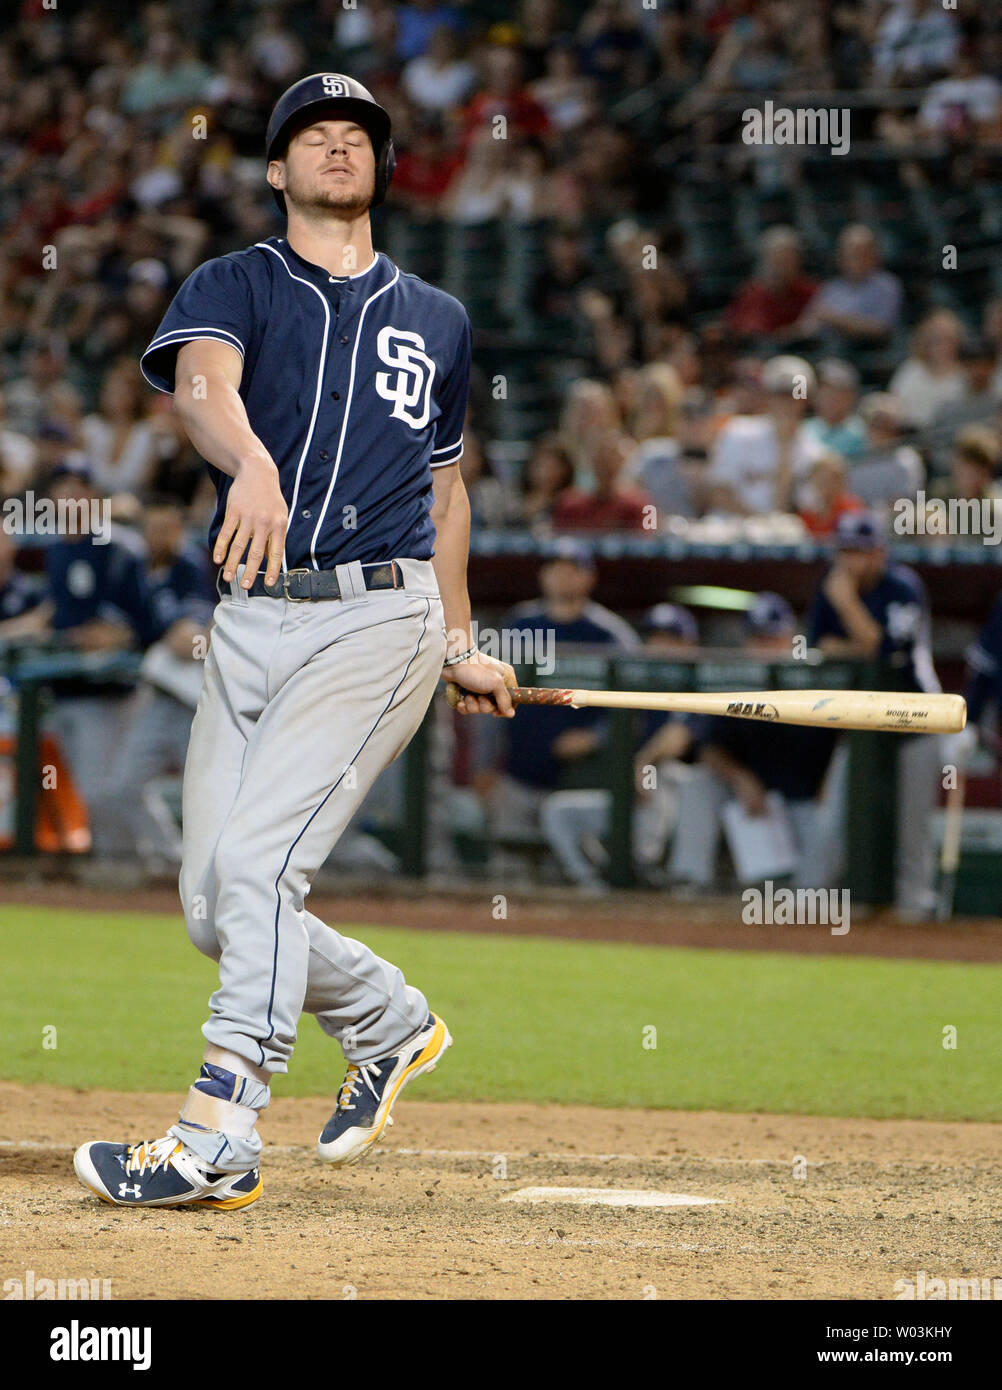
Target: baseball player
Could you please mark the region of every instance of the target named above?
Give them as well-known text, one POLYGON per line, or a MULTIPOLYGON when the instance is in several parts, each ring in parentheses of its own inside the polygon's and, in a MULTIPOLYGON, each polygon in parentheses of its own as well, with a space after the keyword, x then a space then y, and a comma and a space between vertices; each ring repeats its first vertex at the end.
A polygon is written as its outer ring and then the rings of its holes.
MULTIPOLYGON (((897 690, 938 692, 940 687, 931 656, 929 605, 921 579, 911 568, 889 561, 885 523, 873 512, 843 513, 835 529, 836 556, 817 593, 808 620, 808 641, 829 656, 879 661, 893 673, 897 690)), ((944 748, 939 734, 915 734, 902 741, 898 752, 895 908, 907 918, 925 918, 933 911, 935 863, 930 822, 940 788, 944 748)), ((804 856, 801 887, 830 887, 844 880, 848 802, 848 744, 842 738, 832 755, 816 826, 817 841, 804 856)))
POLYGON ((287 1070, 301 1012, 312 1013, 349 1060, 335 1108, 317 1143, 320 1156, 337 1165, 356 1162, 381 1138, 403 1085, 435 1064, 452 1041, 446 1025, 396 967, 325 925, 305 907, 311 881, 379 772, 401 753, 425 714, 443 669, 466 691, 460 711, 511 715, 512 668, 479 652, 471 638, 466 575, 470 510, 459 474, 472 330, 462 305, 372 250, 369 209, 383 199, 395 165, 389 117, 358 82, 339 74, 314 74, 293 85, 276 103, 267 129, 267 179, 287 219, 287 233, 202 264, 182 285, 141 362, 148 382, 173 395, 190 439, 207 462, 219 496, 210 536, 220 596, 184 773, 181 892, 190 939, 220 967, 205 1026, 204 1064, 166 1137, 139 1143, 88 1142, 75 1153, 76 1174, 101 1198, 116 1205, 243 1207, 260 1195, 258 1115, 269 1102, 271 1076, 287 1070))

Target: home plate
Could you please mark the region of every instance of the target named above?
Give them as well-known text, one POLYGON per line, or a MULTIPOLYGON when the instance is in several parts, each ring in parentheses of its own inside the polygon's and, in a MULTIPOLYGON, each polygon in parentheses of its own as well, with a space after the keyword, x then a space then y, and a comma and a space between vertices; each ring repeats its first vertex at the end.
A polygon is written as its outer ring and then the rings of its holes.
POLYGON ((501 1200, 509 1202, 542 1203, 560 1203, 582 1205, 604 1205, 618 1207, 680 1207, 721 1204, 721 1199, 659 1191, 610 1188, 543 1187, 526 1187, 506 1195, 501 1200))

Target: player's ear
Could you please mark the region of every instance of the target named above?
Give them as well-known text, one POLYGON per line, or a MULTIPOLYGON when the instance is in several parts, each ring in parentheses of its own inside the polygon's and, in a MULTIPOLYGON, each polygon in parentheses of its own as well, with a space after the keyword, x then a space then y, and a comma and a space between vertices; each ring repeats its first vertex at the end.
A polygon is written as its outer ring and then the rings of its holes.
POLYGON ((284 190, 285 186, 285 164, 284 160, 271 160, 267 166, 266 177, 271 187, 278 190, 284 190))

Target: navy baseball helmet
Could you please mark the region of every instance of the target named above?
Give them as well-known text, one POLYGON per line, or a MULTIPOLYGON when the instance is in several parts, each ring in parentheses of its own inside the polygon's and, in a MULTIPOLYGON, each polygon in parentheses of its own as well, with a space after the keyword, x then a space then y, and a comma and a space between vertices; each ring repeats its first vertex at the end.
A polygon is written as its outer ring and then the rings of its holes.
POLYGON ((835 542, 838 549, 869 551, 880 549, 886 544, 887 536, 885 524, 879 516, 871 511, 863 510, 843 513, 838 519, 835 532, 835 542))
POLYGON ((689 611, 675 604, 664 602, 656 605, 646 612, 641 623, 641 628, 644 633, 649 635, 657 633, 673 636, 692 643, 699 643, 699 633, 695 619, 689 611))
POLYGON ((759 636, 776 636, 784 633, 795 626, 796 621, 794 611, 785 598, 772 592, 765 591, 757 594, 745 613, 745 623, 749 631, 759 636))
MULTIPOLYGON (((376 160, 375 188, 372 207, 383 202, 395 165, 395 154, 392 141, 390 115, 361 83, 343 74, 326 73, 310 75, 293 84, 277 101, 269 119, 266 135, 266 161, 283 158, 291 138, 298 130, 328 115, 339 115, 357 122, 370 136, 376 160)), ((285 198, 281 191, 272 189, 280 211, 285 211, 285 198)))

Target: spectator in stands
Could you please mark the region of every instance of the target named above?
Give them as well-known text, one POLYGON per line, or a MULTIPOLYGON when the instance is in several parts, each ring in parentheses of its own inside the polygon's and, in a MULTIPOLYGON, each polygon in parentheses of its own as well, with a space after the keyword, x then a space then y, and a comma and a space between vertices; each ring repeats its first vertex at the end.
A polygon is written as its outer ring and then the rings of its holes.
POLYGON ((403 204, 416 219, 433 219, 439 215, 442 202, 462 164, 460 155, 448 147, 441 119, 436 116, 415 120, 410 145, 400 153, 391 188, 392 201, 403 204))
MULTIPOLYGON (((997 475, 1002 457, 1002 442, 997 432, 985 426, 971 425, 960 431, 955 438, 950 457, 949 475, 933 478, 929 483, 928 496, 946 500, 987 501, 996 511, 1002 503, 1002 486, 997 475)), ((980 535, 975 535, 973 539, 980 540, 980 535)))
POLYGON ((10 427, 5 417, 5 392, 0 388, 0 477, 2 481, 2 496, 18 491, 29 482, 36 465, 37 455, 36 445, 28 435, 10 427))
POLYGON ((444 26, 459 30, 463 22, 458 10, 437 0, 411 0, 410 4, 394 6, 396 25, 396 50, 398 58, 406 63, 428 52, 436 34, 444 26))
POLYGON ((939 407, 930 425, 922 432, 922 444, 929 458, 931 474, 941 474, 948 471, 951 446, 958 431, 972 425, 993 425, 1002 411, 1002 404, 992 387, 996 360, 991 346, 984 338, 965 339, 960 355, 966 381, 966 389, 963 397, 939 407))
POLYGON ((822 449, 804 433, 804 423, 815 384, 814 371, 804 359, 780 355, 765 364, 762 381, 767 406, 764 414, 733 417, 720 431, 715 444, 709 479, 711 510, 738 515, 759 515, 792 510, 795 488, 822 449))
POLYGON ((866 450, 866 428, 857 411, 859 392, 859 374, 851 364, 837 359, 826 359, 818 364, 817 373, 818 388, 815 401, 816 413, 805 422, 804 434, 822 447, 850 460, 860 457, 866 450))
POLYGON ((454 28, 448 23, 440 22, 431 33, 426 51, 413 58, 405 65, 401 78, 403 89, 417 106, 427 111, 445 113, 464 103, 476 86, 477 74, 472 64, 462 56, 458 36, 454 28))
POLYGON ((574 465, 570 454, 558 431, 543 433, 535 442, 524 471, 523 488, 518 518, 523 525, 533 527, 550 525, 552 510, 558 497, 570 487, 574 478, 574 465))
POLYGON ((523 82, 522 61, 518 48, 493 44, 484 53, 484 88, 471 100, 464 113, 465 142, 470 143, 477 131, 493 132, 492 124, 500 116, 506 118, 506 138, 494 141, 499 144, 506 144, 527 136, 545 136, 549 130, 549 122, 545 109, 523 82))
MULTIPOLYGON (((545 796, 573 777, 579 785, 596 785, 595 759, 602 746, 605 722, 601 710, 573 710, 565 706, 545 708, 528 705, 519 710, 521 725, 515 738, 506 731, 486 731, 505 740, 500 771, 483 770, 476 781, 485 799, 492 845, 538 833, 540 807, 545 796)), ((540 597, 519 605, 503 619, 502 630, 510 640, 520 640, 527 657, 558 659, 570 648, 580 646, 609 648, 624 652, 637 649, 640 640, 625 621, 590 598, 598 575, 588 547, 567 537, 554 542, 548 559, 539 570, 540 597), (547 652, 535 651, 542 634, 548 642, 547 652)))
POLYGON ((873 51, 873 71, 877 82, 891 82, 903 86, 918 86, 940 73, 946 72, 954 61, 960 41, 955 17, 944 9, 939 0, 897 0, 886 12, 877 31, 873 51))
POLYGON ((148 38, 146 46, 147 60, 137 67, 124 88, 121 99, 122 110, 126 115, 143 117, 156 131, 165 131, 177 116, 205 97, 212 77, 212 71, 196 57, 191 44, 185 44, 177 32, 166 24, 154 29, 148 38))
POLYGON ((595 0, 583 16, 577 35, 581 48, 582 70, 616 93, 643 85, 649 78, 653 54, 649 41, 643 30, 641 16, 627 0, 595 0))
POLYGON ((464 445, 460 465, 460 471, 470 503, 472 529, 504 527, 511 520, 514 512, 514 502, 509 492, 495 475, 485 454, 479 436, 470 424, 468 419, 463 431, 464 445))
POLYGON ((624 479, 624 470, 631 453, 631 442, 628 436, 619 432, 609 432, 597 441, 592 457, 593 484, 589 487, 573 486, 558 497, 552 512, 553 525, 558 529, 653 530, 657 527, 656 508, 649 493, 644 489, 624 479))
MULTIPOLYGON (((682 716, 653 715, 645 720, 644 739, 635 756, 636 804, 632 827, 634 855, 638 869, 655 880, 678 816, 678 782, 689 774, 682 761, 692 745, 689 724, 682 716)), ((608 833, 612 796, 606 788, 553 791, 542 803, 540 818, 545 837, 568 880, 588 895, 599 895, 607 890, 601 870, 609 860, 604 841, 608 833)), ((689 611, 671 603, 656 604, 645 616, 642 625, 645 650, 664 658, 695 655, 699 648, 698 626, 689 611)))
POLYGON ((451 221, 464 225, 473 225, 504 218, 519 221, 533 220, 540 212, 539 201, 542 195, 541 170, 537 164, 525 160, 526 145, 494 138, 488 126, 473 130, 464 167, 450 183, 443 200, 444 211, 451 221))
POLYGON ((827 538, 835 531, 839 517, 845 512, 862 510, 864 505, 861 499, 849 491, 848 479, 849 469, 845 459, 837 453, 827 451, 815 461, 806 480, 797 492, 798 513, 810 533, 820 538, 827 538))
POLYGON ((5 386, 5 416, 9 429, 30 437, 36 436, 43 422, 50 416, 54 389, 64 379, 68 364, 65 343, 57 336, 51 335, 29 343, 23 362, 23 373, 5 386))
POLYGON ((548 330, 558 321, 570 331, 574 322, 581 323, 581 313, 578 302, 580 290, 594 277, 595 269, 589 258, 579 229, 572 225, 558 223, 547 235, 545 243, 545 261, 534 279, 529 305, 531 313, 546 317, 548 330))
POLYGON ((802 266, 802 246, 799 234, 790 226, 775 226, 763 233, 758 245, 759 265, 757 274, 743 285, 725 311, 725 324, 730 333, 739 338, 755 339, 784 336, 782 331, 798 323, 818 288, 817 283, 804 274, 802 266))
POLYGON ((574 131, 593 118, 596 112, 594 79, 582 75, 578 56, 572 43, 565 39, 551 43, 545 55, 546 74, 531 84, 531 92, 546 112, 550 124, 555 131, 564 132, 574 131))
POLYGON ((573 459, 577 483, 586 484, 592 479, 592 455, 596 442, 602 435, 621 428, 620 414, 611 389, 603 382, 587 379, 582 379, 575 382, 566 393, 559 423, 559 431, 573 459))
POLYGON ((963 326, 956 314, 946 309, 935 309, 923 318, 913 333, 910 356, 895 370, 887 390, 899 400, 905 421, 915 428, 922 428, 930 424, 939 410, 946 406, 960 402, 967 394, 967 380, 961 361, 960 354, 965 335, 963 326))
POLYGON ((566 41, 559 33, 562 18, 560 0, 520 0, 516 8, 519 45, 522 53, 524 70, 527 80, 536 81, 545 69, 547 57, 554 46, 566 41))
MULTIPOLYGON (((930 618, 924 587, 917 574, 906 566, 889 563, 884 525, 870 512, 844 514, 837 529, 838 553, 815 598, 808 622, 809 644, 831 657, 880 662, 893 689, 936 692, 940 689, 929 648, 930 618)), ((935 866, 930 828, 942 771, 941 741, 937 735, 911 734, 900 743, 898 756, 895 906, 905 917, 927 917, 934 903, 933 882, 935 866)), ((802 877, 810 886, 829 887, 844 883, 848 756, 847 745, 842 739, 834 755, 819 816, 818 835, 802 877)))
POLYGON ((903 425, 901 408, 897 398, 886 393, 873 393, 861 401, 860 413, 866 427, 866 451, 850 466, 849 483, 851 491, 862 499, 868 508, 883 512, 900 497, 914 497, 923 482, 925 470, 922 460, 915 448, 903 442, 903 425))
POLYGON ((995 361, 995 366, 992 378, 991 388, 996 398, 1002 403, 1002 297, 997 296, 989 299, 984 308, 982 322, 982 334, 992 351, 995 361))
POLYGON ((107 371, 102 383, 98 410, 82 421, 81 431, 83 448, 91 464, 95 482, 102 491, 109 494, 121 491, 140 493, 148 488, 157 457, 157 441, 153 426, 145 419, 146 395, 139 367, 135 361, 124 358, 107 371))
MULTIPOLYGON (((682 782, 677 827, 669 871, 680 897, 704 891, 712 887, 725 805, 736 799, 749 817, 786 814, 802 859, 816 838, 817 798, 835 741, 829 732, 811 728, 768 724, 724 717, 690 719, 690 731, 697 750, 697 765, 691 777, 682 782)), ((745 615, 744 653, 758 661, 789 659, 797 631, 795 612, 781 595, 760 592, 745 615)))
POLYGON ((262 6, 248 41, 247 46, 257 68, 269 81, 281 88, 295 81, 298 74, 307 71, 307 55, 300 40, 285 23, 281 5, 262 6))
POLYGON ((636 483, 648 493, 657 508, 660 527, 671 516, 696 517, 701 509, 701 503, 691 465, 684 461, 677 435, 684 392, 678 373, 667 363, 653 363, 638 371, 635 388, 636 401, 630 424, 630 432, 637 445, 626 463, 624 478, 636 483))
POLYGON ((903 302, 903 290, 900 282, 894 274, 881 268, 879 246, 873 230, 864 224, 853 224, 844 229, 838 238, 837 253, 839 275, 825 283, 812 299, 791 334, 798 337, 820 338, 836 350, 858 344, 882 344, 890 338, 899 325, 903 302))
POLYGON ((916 124, 920 135, 936 139, 962 140, 974 138, 975 143, 998 138, 1002 130, 1002 84, 981 67, 976 46, 969 40, 959 44, 950 76, 934 83, 927 89, 917 115, 916 124))
POLYGON ((45 280, 36 300, 27 325, 28 332, 35 339, 54 334, 59 335, 68 348, 75 350, 87 336, 102 299, 101 288, 96 281, 97 267, 96 246, 83 228, 64 228, 59 235, 56 250, 58 258, 58 272, 45 280))

